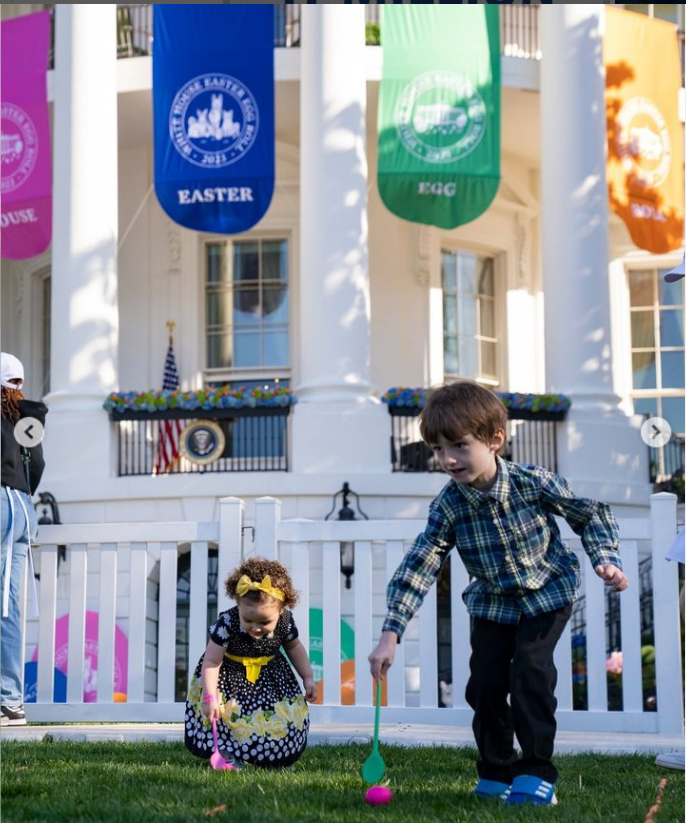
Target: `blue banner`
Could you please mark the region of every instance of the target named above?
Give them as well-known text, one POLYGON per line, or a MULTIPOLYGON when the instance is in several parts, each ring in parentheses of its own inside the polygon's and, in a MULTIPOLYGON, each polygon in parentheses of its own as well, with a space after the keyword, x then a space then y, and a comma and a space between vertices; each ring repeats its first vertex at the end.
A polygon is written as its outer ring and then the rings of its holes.
POLYGON ((155 190, 163 210, 176 222, 185 227, 206 232, 232 234, 243 232, 255 225, 264 215, 273 196, 275 169, 274 62, 274 5, 155 4, 153 26, 154 39, 153 58, 154 155, 155 190))

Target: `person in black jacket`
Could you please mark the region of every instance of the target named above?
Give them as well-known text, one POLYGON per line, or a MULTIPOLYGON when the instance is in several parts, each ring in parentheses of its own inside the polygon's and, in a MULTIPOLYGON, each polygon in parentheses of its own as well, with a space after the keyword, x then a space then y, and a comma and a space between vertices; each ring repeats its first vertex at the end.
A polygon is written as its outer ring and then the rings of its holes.
POLYGON ((11 354, 2 352, 0 365, 2 450, 1 461, 1 626, 0 646, 1 714, 2 725, 24 725, 26 721, 23 705, 23 683, 19 592, 27 553, 30 561, 30 575, 33 580, 33 566, 30 547, 37 530, 37 517, 31 499, 40 481, 44 468, 43 452, 40 444, 30 448, 22 447, 14 435, 14 427, 21 418, 32 417, 44 424, 47 408, 43 403, 25 399, 21 391, 24 379, 24 371, 21 362, 11 354))

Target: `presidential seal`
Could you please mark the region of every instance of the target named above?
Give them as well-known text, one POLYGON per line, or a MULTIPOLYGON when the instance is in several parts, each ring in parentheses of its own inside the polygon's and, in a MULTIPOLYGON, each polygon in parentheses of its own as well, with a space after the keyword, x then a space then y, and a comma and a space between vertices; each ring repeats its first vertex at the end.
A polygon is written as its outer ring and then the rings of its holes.
POLYGON ((8 194, 23 185, 30 176, 34 168, 38 154, 38 138, 36 128, 32 120, 25 111, 13 103, 5 102, 0 106, 0 133, 1 189, 2 194, 8 194))
POLYGON ((236 162, 248 152, 255 141, 259 125, 259 113, 255 98, 248 88, 235 78, 224 74, 205 74, 192 79, 179 90, 172 103, 169 118, 170 135, 174 146, 186 161, 203 168, 221 168, 236 162))
POLYGON ((426 162, 438 164, 451 163, 469 154, 479 145, 486 128, 486 106, 481 96, 468 79, 453 72, 437 70, 416 77, 403 90, 396 109, 395 122, 401 144, 412 155, 426 162))
POLYGON ((180 441, 180 451, 183 457, 198 465, 207 465, 219 459, 225 449, 225 436, 219 425, 214 421, 203 419, 195 422, 185 427, 181 434, 180 441))
POLYGON ((671 146, 668 128, 662 113, 651 100, 641 97, 635 97, 626 102, 617 115, 615 145, 619 159, 626 174, 634 177, 639 183, 647 188, 655 188, 661 185, 668 176, 671 166, 671 146))

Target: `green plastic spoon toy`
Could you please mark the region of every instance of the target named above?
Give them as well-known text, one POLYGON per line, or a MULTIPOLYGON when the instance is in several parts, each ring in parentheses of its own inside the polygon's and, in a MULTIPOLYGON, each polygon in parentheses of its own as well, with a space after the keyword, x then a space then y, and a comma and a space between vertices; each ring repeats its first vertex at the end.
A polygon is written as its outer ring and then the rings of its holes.
POLYGON ((375 723, 373 745, 371 753, 364 763, 362 769, 362 775, 365 782, 369 784, 374 784, 381 780, 385 772, 385 763, 379 752, 379 730, 381 698, 381 680, 377 681, 375 708, 375 723))

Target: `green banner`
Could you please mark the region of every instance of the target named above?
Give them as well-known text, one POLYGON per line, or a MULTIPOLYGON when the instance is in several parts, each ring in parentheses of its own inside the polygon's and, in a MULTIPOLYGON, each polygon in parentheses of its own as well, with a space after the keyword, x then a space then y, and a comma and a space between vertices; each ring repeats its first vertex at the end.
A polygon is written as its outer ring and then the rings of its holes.
POLYGON ((487 5, 402 5, 383 5, 381 27, 383 55, 383 74, 380 90, 378 120, 379 139, 378 184, 382 200, 390 211, 405 219, 449 229, 470 222, 483 213, 495 197, 500 179, 500 56, 498 7, 487 5))

